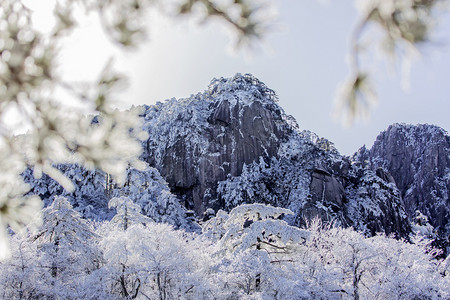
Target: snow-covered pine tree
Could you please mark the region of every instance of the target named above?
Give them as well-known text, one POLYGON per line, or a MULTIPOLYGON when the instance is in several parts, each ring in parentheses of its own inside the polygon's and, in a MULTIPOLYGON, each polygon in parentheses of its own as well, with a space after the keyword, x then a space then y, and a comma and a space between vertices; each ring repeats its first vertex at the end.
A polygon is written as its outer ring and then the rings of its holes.
POLYGON ((24 181, 28 183, 31 188, 29 194, 37 195, 44 201, 44 205, 48 206, 52 204, 55 197, 60 196, 64 196, 70 202, 74 209, 81 213, 84 218, 95 220, 100 220, 109 219, 107 206, 108 202, 106 188, 108 175, 99 169, 91 170, 77 164, 61 164, 54 167, 73 183, 74 189, 70 192, 66 190, 56 181, 44 173, 41 178, 37 179, 33 176, 33 171, 30 167, 23 172, 24 181))
POLYGON ((149 224, 153 222, 151 219, 145 216, 141 212, 141 207, 137 204, 133 202, 130 198, 123 196, 119 197, 115 197, 110 200, 108 206, 110 208, 116 208, 116 215, 111 219, 110 223, 115 225, 125 231, 132 225, 137 224, 149 224))
POLYGON ((43 224, 38 231, 29 238, 36 244, 41 254, 39 263, 43 270, 47 270, 47 272, 40 272, 46 283, 46 293, 45 297, 64 298, 76 298, 76 291, 80 291, 80 285, 84 281, 84 277, 101 266, 102 257, 98 249, 98 237, 94 232, 93 228, 86 220, 82 219, 79 213, 73 209, 68 200, 64 197, 56 197, 51 205, 43 210, 43 224))

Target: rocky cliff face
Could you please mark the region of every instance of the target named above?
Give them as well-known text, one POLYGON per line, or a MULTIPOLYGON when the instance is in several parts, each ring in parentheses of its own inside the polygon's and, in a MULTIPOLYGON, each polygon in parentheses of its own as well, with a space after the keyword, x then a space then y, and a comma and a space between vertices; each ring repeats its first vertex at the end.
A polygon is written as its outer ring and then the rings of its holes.
POLYGON ((368 174, 369 170, 357 171, 348 158, 341 156, 330 142, 310 132, 297 130, 297 124, 278 107, 276 94, 251 75, 237 75, 233 78, 213 80, 206 92, 180 100, 173 99, 145 108, 144 119, 149 138, 142 158, 158 170, 168 183, 172 191, 191 209, 199 216, 208 208, 219 209, 230 209, 242 203, 260 202, 290 208, 296 214, 288 221, 293 224, 302 225, 314 217, 346 226, 352 225, 371 234, 381 231, 386 233, 397 232, 399 236, 406 236, 410 230, 400 195, 388 174, 368 174), (367 218, 370 222, 352 220, 356 218, 367 218))
POLYGON ((206 92, 185 99, 177 100, 173 99, 147 108, 144 115, 149 138, 143 158, 159 170, 169 184, 171 190, 183 200, 186 206, 194 210, 199 216, 211 205, 211 200, 215 197, 217 184, 229 176, 237 176, 241 174, 243 166, 263 157, 267 159, 276 155, 279 147, 293 129, 283 111, 276 103, 275 93, 251 75, 237 75, 230 79, 213 80, 206 92))
POLYGON ((450 231, 450 137, 446 131, 436 126, 430 125, 417 125, 395 124, 379 135, 371 149, 361 148, 357 154, 357 160, 372 169, 382 168, 391 174, 402 196, 408 216, 412 220, 418 210, 428 218, 436 230, 447 235, 450 231))
POLYGON ((346 187, 346 194, 348 201, 345 206, 347 219, 350 225, 369 236, 372 236, 379 232, 394 236, 408 239, 411 232, 411 226, 399 191, 391 175, 379 167, 375 172, 358 164, 353 164, 350 177, 350 182, 346 187))

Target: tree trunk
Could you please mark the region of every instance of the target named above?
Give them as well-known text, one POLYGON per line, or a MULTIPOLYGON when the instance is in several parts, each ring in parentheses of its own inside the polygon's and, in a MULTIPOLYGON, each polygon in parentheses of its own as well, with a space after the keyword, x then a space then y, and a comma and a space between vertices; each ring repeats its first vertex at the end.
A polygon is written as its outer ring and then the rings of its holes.
POLYGON ((122 273, 120 277, 120 282, 122 290, 122 295, 124 298, 128 298, 129 296, 129 294, 126 287, 125 278, 125 274, 124 276, 125 270, 125 266, 122 266, 122 273))

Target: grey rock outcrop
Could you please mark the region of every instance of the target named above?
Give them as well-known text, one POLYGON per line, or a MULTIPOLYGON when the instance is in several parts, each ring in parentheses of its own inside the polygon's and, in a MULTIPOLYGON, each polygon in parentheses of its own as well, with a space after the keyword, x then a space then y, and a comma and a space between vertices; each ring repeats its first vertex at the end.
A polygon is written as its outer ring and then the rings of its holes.
POLYGON ((311 181, 309 187, 310 198, 308 197, 307 202, 302 208, 302 212, 303 218, 311 220, 315 217, 319 217, 322 221, 337 221, 341 224, 346 224, 343 210, 345 199, 346 197, 344 187, 341 182, 337 179, 339 176, 334 175, 323 169, 315 168, 311 174, 311 181))
POLYGON ((331 221, 341 226, 351 226, 371 237, 380 232, 388 235, 392 234, 399 238, 407 238, 411 232, 411 228, 400 193, 392 176, 387 172, 380 168, 374 171, 357 164, 353 165, 345 157, 337 164, 328 165, 328 171, 322 168, 312 170, 309 191, 309 196, 302 208, 302 217, 306 219, 317 217, 324 221, 331 221))
POLYGON ((370 150, 362 148, 357 155, 360 162, 367 164, 373 170, 382 168, 391 174, 402 196, 408 216, 411 221, 417 210, 427 216, 432 226, 442 233, 449 234, 450 228, 450 137, 446 131, 436 126, 424 124, 419 125, 394 124, 378 136, 374 144, 370 150))
POLYGON ((314 169, 311 175, 310 193, 313 201, 326 203, 331 206, 335 206, 337 210, 343 206, 345 197, 345 193, 343 185, 334 177, 330 173, 325 170, 321 169, 314 169))
POLYGON ((160 103, 153 107, 147 107, 144 116, 150 137, 142 158, 159 170, 169 184, 171 190, 183 200, 186 206, 200 215, 209 207, 218 205, 209 202, 214 199, 218 181, 224 180, 229 176, 237 176, 241 174, 243 166, 257 160, 261 157, 269 158, 275 156, 282 141, 286 140, 292 129, 286 120, 287 116, 276 103, 275 93, 251 75, 237 75, 230 79, 213 80, 206 92, 186 99, 170 100, 164 104, 160 103))

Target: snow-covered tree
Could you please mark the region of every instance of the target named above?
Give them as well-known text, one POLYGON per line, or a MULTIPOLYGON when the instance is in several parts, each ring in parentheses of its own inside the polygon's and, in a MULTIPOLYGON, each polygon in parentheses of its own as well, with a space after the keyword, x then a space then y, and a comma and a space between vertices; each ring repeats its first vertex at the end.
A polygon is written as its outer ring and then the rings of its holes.
POLYGON ((306 244, 306 249, 303 255, 299 256, 299 267, 303 269, 308 283, 308 290, 311 298, 378 299, 445 299, 450 291, 448 287, 448 278, 443 277, 439 272, 439 261, 435 259, 435 251, 430 248, 428 244, 421 242, 414 244, 409 243, 381 235, 368 238, 352 229, 326 226, 322 225, 319 221, 315 221, 309 228, 311 235, 306 244))
POLYGON ((420 212, 419 210, 416 210, 414 218, 412 224, 412 229, 414 233, 427 238, 431 239, 436 237, 433 226, 429 223, 428 217, 420 212))
POLYGON ((171 193, 167 183, 156 169, 148 167, 142 171, 132 168, 127 169, 126 181, 123 186, 118 185, 109 175, 100 170, 89 170, 77 164, 65 164, 55 167, 74 183, 74 188, 73 192, 68 192, 57 182, 44 174, 41 179, 35 179, 30 168, 26 169, 23 175, 31 188, 29 194, 40 196, 47 206, 51 204, 54 198, 60 195, 64 195, 78 212, 85 218, 98 221, 111 219, 114 213, 108 207, 108 203, 111 198, 125 196, 141 207, 141 213, 157 222, 163 222, 171 224, 178 228, 183 228, 192 231, 199 230, 199 226, 186 218, 186 211, 177 198, 171 193))
POLYGON ((180 231, 175 231, 171 225, 153 223, 147 226, 138 224, 132 225, 126 230, 120 230, 116 227, 112 227, 105 233, 101 243, 105 260, 104 273, 101 282, 105 290, 110 292, 114 297, 123 298, 176 299, 204 299, 207 288, 207 281, 198 274, 199 266, 205 262, 196 260, 196 254, 200 249, 192 245, 192 239, 180 231))
POLYGON ((288 278, 288 275, 284 273, 285 267, 291 263, 291 257, 309 237, 309 232, 289 225, 279 218, 285 214, 292 214, 290 210, 259 204, 245 204, 235 208, 227 215, 223 212, 219 212, 216 217, 206 222, 203 226, 204 235, 217 239, 216 251, 222 258, 215 267, 222 273, 221 284, 221 289, 229 289, 228 297, 238 297, 262 293, 268 295, 282 294, 284 290, 277 291, 275 287, 282 288, 273 283, 278 278, 288 278), (230 270, 236 270, 235 274, 230 270))
POLYGON ((108 175, 99 169, 91 170, 77 164, 61 164, 55 167, 60 172, 72 182, 74 189, 70 191, 65 190, 61 184, 44 174, 41 178, 37 179, 33 176, 33 171, 30 167, 24 171, 23 176, 25 180, 30 186, 30 195, 37 195, 43 200, 45 206, 50 206, 56 196, 65 196, 75 209, 85 218, 96 220, 108 219, 108 212, 107 203, 108 205, 107 184, 108 175))
POLYGON ((37 243, 34 243, 25 236, 19 235, 15 235, 11 240, 11 251, 12 255, 7 259, 0 261, 0 299, 35 299, 44 298, 46 294, 47 284, 45 280, 47 277, 41 275, 45 270, 40 262, 42 254, 37 247, 37 243))
MULTIPOLYGON (((202 235, 174 229, 171 225, 152 222, 142 215, 124 228, 124 222, 104 222, 96 225, 95 230, 75 212, 65 198, 57 197, 54 203, 43 211, 45 223, 38 232, 25 235, 14 235, 12 239, 13 255, 0 263, 0 297, 6 299, 37 298, 92 299, 316 299, 447 299, 450 295, 450 279, 447 260, 436 259, 437 251, 431 248, 429 240, 414 240, 414 244, 381 235, 369 238, 351 228, 338 228, 315 220, 305 230, 290 226, 279 217, 291 211, 260 204, 241 205, 228 213, 219 210, 216 217, 205 222, 202 235)), ((124 212, 135 205, 130 199, 117 199, 122 221, 127 216, 124 212)))
POLYGON ((405 232, 410 233, 410 228, 408 218, 402 201, 401 194, 394 182, 388 182, 379 176, 373 171, 367 168, 361 168, 353 166, 352 172, 360 172, 358 183, 350 184, 346 187, 346 194, 349 202, 345 205, 348 212, 348 218, 354 228, 368 236, 372 236, 379 232, 382 232, 388 235, 395 233, 401 234, 405 232))
POLYGON ((114 189, 112 195, 117 197, 124 195, 137 204, 141 209, 141 213, 156 222, 161 222, 170 224, 178 228, 182 228, 188 230, 198 230, 199 228, 193 223, 188 221, 186 217, 186 209, 180 203, 176 196, 171 193, 167 183, 156 169, 149 167, 142 171, 134 169, 128 170, 127 181, 125 186, 114 189))
MULTIPOLYGON (((279 218, 284 215, 293 213, 290 210, 261 204, 245 204, 237 207, 230 211, 228 218, 223 225, 225 233, 220 239, 219 243, 224 250, 231 252, 237 252, 245 250, 249 248, 267 249, 281 247, 288 251, 290 244, 294 245, 307 239, 310 234, 306 231, 289 225, 284 221, 279 218)), ((208 231, 210 223, 214 222, 214 219, 204 225, 204 230, 208 231)))
POLYGON ((225 207, 228 211, 237 206, 242 204, 259 203, 276 205, 276 201, 277 197, 267 189, 271 178, 275 178, 275 176, 271 176, 272 170, 261 156, 258 162, 254 162, 248 165, 244 164, 241 175, 219 183, 217 190, 220 198, 225 202, 225 207))
POLYGON ((374 299, 384 299, 389 298, 394 299, 447 299, 450 295, 450 277, 444 275, 439 272, 440 264, 444 262, 435 258, 439 251, 430 247, 430 240, 416 240, 414 244, 404 242, 382 236, 378 236, 367 239, 367 241, 372 249, 377 255, 374 258, 373 270, 369 273, 371 275, 365 283, 366 290, 365 295, 374 299))
POLYGON ((140 206, 132 201, 130 198, 122 196, 123 197, 116 197, 112 198, 109 202, 109 208, 116 208, 116 214, 110 222, 114 224, 123 230, 127 230, 131 225, 138 224, 148 224, 153 222, 151 219, 145 216, 141 212, 142 210, 140 206))
POLYGON ((71 298, 75 297, 80 285, 86 275, 92 272, 100 267, 102 258, 97 246, 98 238, 92 227, 86 220, 82 219, 79 213, 74 210, 66 198, 62 197, 56 197, 51 205, 43 210, 43 225, 30 238, 36 245, 40 253, 39 265, 40 263, 42 277, 46 281, 47 293, 46 297, 67 298, 71 298))

